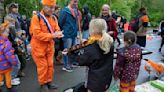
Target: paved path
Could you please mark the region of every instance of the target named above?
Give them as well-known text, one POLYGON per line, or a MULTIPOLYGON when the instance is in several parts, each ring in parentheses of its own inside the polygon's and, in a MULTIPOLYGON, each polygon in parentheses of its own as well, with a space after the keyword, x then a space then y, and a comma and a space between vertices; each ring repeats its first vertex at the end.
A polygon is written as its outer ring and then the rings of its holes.
MULTIPOLYGON (((84 81, 85 77, 85 67, 78 68, 73 71, 75 72, 69 73, 61 70, 62 68, 62 66, 55 66, 55 71, 54 82, 60 86, 57 90, 53 90, 50 92, 63 92, 63 90, 69 87, 71 87, 83 81, 84 81)), ((21 85, 15 87, 18 91, 19 92, 39 92, 39 86, 37 82, 36 68, 35 64, 31 61, 27 62, 27 66, 25 70, 26 76, 23 78, 21 78, 21 85)), ((148 58, 153 60, 157 62, 161 62, 161 53, 158 52, 158 50, 160 43, 160 37, 156 36, 150 36, 154 38, 152 39, 147 41, 147 44, 146 48, 151 51, 153 51, 153 54, 144 56, 144 58, 148 58)), ((148 81, 148 73, 145 72, 143 68, 143 67, 145 63, 143 60, 142 63, 138 80, 137 79, 137 84, 140 84, 144 82, 148 81)), ((164 48, 163 47, 162 52, 164 52, 164 48)), ((6 92, 4 89, 2 92, 6 92)))

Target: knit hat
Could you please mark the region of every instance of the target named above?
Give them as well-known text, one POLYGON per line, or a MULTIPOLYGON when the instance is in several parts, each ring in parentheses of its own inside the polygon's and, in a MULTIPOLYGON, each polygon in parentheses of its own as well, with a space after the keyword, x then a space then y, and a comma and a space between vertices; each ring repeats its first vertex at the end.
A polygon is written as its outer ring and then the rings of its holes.
POLYGON ((56 0, 42 0, 42 4, 45 5, 52 6, 56 5, 56 0))
POLYGON ((0 34, 2 34, 6 29, 7 27, 8 29, 9 23, 7 20, 6 22, 1 24, 0 27, 0 34))

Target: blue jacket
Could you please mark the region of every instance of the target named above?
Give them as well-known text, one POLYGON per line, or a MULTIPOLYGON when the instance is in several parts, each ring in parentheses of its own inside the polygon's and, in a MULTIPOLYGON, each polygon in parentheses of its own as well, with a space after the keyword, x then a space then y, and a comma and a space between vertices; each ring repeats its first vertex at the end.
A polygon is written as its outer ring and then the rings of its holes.
POLYGON ((70 9, 67 7, 65 7, 60 13, 59 20, 58 18, 60 28, 62 29, 60 30, 64 30, 64 38, 75 38, 77 35, 78 27, 77 22, 77 18, 72 15, 70 9))

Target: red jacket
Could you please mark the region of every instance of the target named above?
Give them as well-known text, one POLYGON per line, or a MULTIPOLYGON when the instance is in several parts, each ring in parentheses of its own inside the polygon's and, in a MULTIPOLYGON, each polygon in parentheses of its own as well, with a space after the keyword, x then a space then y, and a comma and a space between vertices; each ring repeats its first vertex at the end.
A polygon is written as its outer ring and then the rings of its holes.
POLYGON ((114 39, 117 38, 118 33, 116 27, 116 23, 114 19, 115 18, 110 17, 112 16, 106 16, 108 17, 101 16, 101 18, 102 18, 107 22, 108 30, 107 32, 113 31, 113 35, 111 35, 114 39))

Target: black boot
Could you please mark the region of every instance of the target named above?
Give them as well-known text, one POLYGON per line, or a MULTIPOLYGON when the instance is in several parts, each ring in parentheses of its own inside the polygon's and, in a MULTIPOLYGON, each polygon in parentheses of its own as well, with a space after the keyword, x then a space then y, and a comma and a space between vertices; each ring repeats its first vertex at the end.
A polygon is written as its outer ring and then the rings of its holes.
POLYGON ((51 82, 49 83, 47 83, 48 88, 51 89, 57 89, 58 87, 58 85, 56 85, 51 82))
POLYGON ((49 92, 48 86, 46 85, 41 85, 40 92, 49 92))

